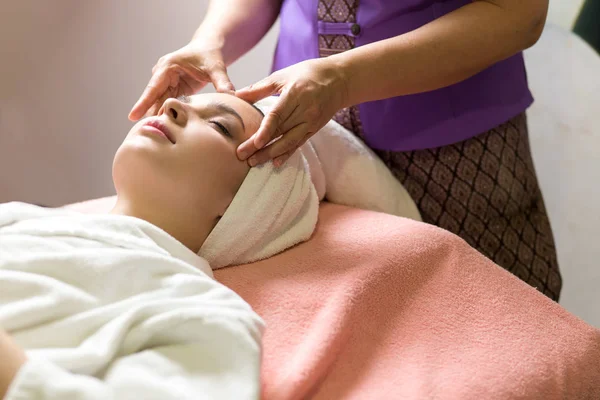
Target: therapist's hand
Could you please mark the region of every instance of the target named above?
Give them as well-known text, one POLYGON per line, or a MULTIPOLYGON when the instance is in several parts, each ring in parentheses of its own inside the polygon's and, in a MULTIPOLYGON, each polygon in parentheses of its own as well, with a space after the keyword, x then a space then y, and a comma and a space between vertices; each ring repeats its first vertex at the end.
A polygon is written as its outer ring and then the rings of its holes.
POLYGON ((178 50, 160 58, 152 70, 152 76, 142 95, 132 109, 129 115, 129 120, 136 121, 146 116, 156 115, 165 100, 169 98, 195 94, 207 84, 212 82, 218 92, 233 93, 235 89, 228 76, 220 47, 208 42, 196 40, 178 50))
POLYGON ((323 58, 305 61, 276 72, 255 84, 237 91, 236 96, 252 103, 274 94, 280 94, 280 100, 264 118, 258 131, 238 147, 237 153, 239 159, 248 161, 251 166, 257 165, 273 159, 276 166, 280 166, 301 146, 330 120, 338 110, 346 106, 346 81, 342 68, 327 59, 323 58), (281 138, 266 146, 269 142, 278 137, 281 138))

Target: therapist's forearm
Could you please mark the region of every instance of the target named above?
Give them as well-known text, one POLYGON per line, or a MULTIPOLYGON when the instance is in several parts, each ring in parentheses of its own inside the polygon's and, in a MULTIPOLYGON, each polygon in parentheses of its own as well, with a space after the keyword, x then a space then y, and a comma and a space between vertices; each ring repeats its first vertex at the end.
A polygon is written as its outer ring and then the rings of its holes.
POLYGON ((544 25, 547 9, 547 0, 507 0, 498 2, 484 1, 475 1, 416 30, 400 36, 363 46, 328 58, 334 67, 342 72, 347 90, 344 107, 364 102, 434 90, 457 83, 474 75, 490 66, 531 46, 538 40, 544 25))
POLYGON ((223 53, 225 64, 228 66, 256 45, 269 30, 277 18, 281 7, 281 0, 211 0, 205 18, 191 40, 204 41, 215 47, 220 48, 223 53))

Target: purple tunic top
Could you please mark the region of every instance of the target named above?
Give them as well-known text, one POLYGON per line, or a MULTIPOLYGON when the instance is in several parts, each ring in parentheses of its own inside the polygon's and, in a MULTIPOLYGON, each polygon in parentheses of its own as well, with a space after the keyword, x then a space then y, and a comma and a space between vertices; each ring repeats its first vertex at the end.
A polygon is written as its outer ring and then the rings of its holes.
MULTIPOLYGON (((523 56, 519 53, 460 83, 434 91, 365 103, 358 106, 366 141, 373 148, 396 151, 408 151, 443 146, 462 141, 494 128, 524 111, 533 101, 527 82, 523 56)), ((360 0, 356 15, 356 23, 339 23, 319 21, 317 16, 318 0, 284 0, 281 11, 280 35, 274 59, 273 70, 278 70, 305 60, 319 57, 318 35, 337 34, 347 35, 354 38, 355 46, 360 46, 409 32, 471 2, 470 0, 360 0)))

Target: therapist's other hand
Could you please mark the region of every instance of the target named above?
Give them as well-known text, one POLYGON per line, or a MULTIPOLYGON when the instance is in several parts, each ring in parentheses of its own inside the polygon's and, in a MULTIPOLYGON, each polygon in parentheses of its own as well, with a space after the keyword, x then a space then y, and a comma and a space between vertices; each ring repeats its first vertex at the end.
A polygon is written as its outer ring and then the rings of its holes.
POLYGON ((275 94, 280 94, 279 101, 264 118, 258 131, 237 148, 238 159, 248 160, 250 166, 258 165, 273 159, 276 166, 280 166, 301 146, 330 120, 338 110, 344 107, 347 90, 342 68, 324 58, 305 61, 276 72, 255 84, 237 91, 235 95, 251 103, 275 94), (275 138, 280 139, 270 143, 275 138))
POLYGON ((176 51, 160 58, 152 70, 152 76, 143 93, 130 112, 129 119, 135 122, 145 116, 156 115, 165 100, 169 98, 195 94, 207 84, 212 82, 218 92, 233 93, 235 89, 228 76, 220 47, 211 44, 196 40, 176 51))

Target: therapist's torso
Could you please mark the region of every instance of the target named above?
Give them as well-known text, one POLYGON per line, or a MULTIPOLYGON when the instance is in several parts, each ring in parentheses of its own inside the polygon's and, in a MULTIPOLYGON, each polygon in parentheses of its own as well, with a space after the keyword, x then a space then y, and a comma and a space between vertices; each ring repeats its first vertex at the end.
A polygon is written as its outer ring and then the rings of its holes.
MULTIPOLYGON (((533 101, 528 87, 523 57, 519 53, 458 84, 430 92, 365 103, 358 106, 364 137, 371 147, 385 150, 404 151, 438 147, 462 141, 494 128, 525 110, 533 101)), ((350 44, 357 47, 402 34, 418 28, 472 1, 470 0, 284 0, 281 11, 280 34, 274 60, 273 70, 278 70, 302 61, 332 54, 349 49, 350 44)))

